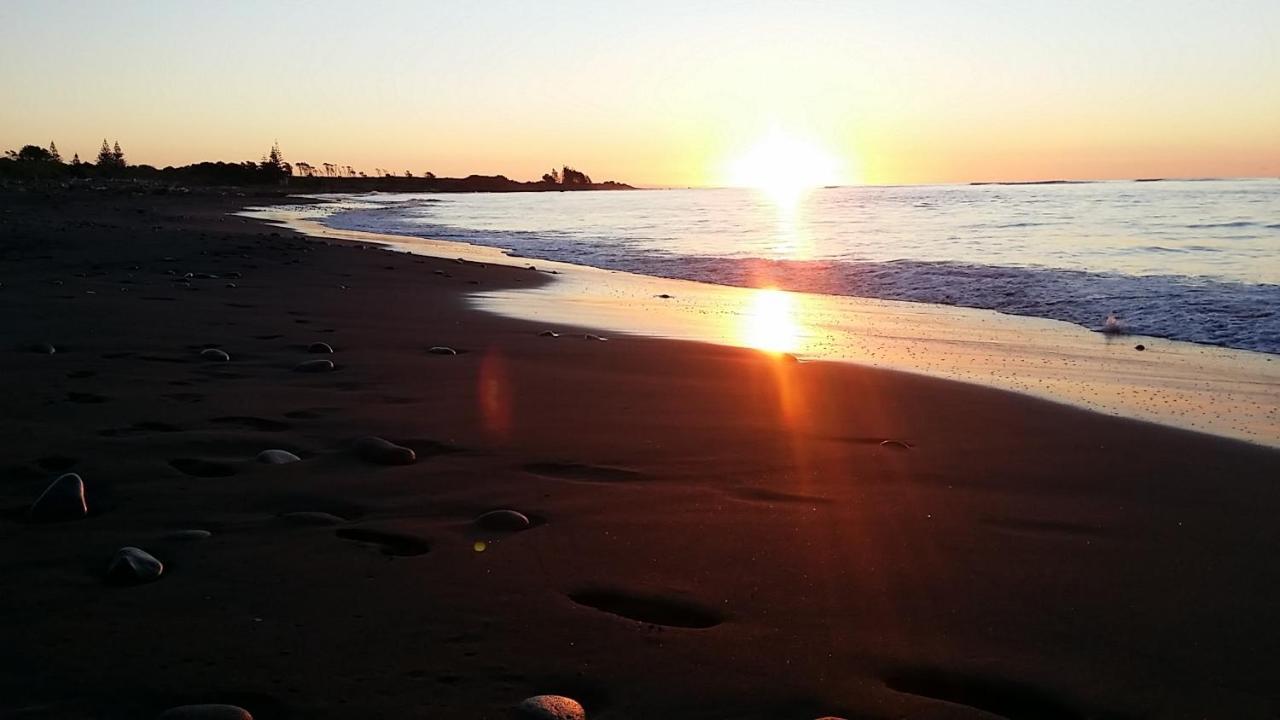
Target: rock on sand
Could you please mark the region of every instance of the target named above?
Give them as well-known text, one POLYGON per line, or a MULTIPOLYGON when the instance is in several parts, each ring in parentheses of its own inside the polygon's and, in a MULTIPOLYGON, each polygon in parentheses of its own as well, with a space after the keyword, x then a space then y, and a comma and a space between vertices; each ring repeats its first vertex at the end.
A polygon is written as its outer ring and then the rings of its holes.
POLYGON ((313 373, 322 372, 326 372, 334 370, 334 363, 327 359, 315 359, 302 362, 295 366, 294 370, 298 372, 309 372, 313 373))
POLYGON ((482 514, 475 519, 475 524, 482 529, 493 531, 504 531, 513 532, 527 529, 531 524, 529 518, 518 511, 507 509, 496 509, 482 514))
POLYGON ((300 457, 288 451, 280 449, 269 449, 261 452, 256 456, 256 460, 260 463, 264 464, 281 465, 301 461, 300 457))
POLYGON ((214 348, 208 348, 200 352, 201 357, 206 360, 216 362, 228 362, 230 358, 229 354, 220 349, 214 348))
POLYGON ((571 698, 555 695, 538 695, 526 699, 520 703, 517 709, 521 716, 533 720, 586 720, 586 712, 582 705, 571 698))
POLYGON ((415 463, 417 454, 410 448, 400 446, 382 438, 373 436, 358 439, 354 444, 355 451, 361 458, 377 464, 390 465, 405 465, 415 463))
POLYGON ((49 485, 29 509, 29 515, 33 520, 46 521, 71 520, 84 517, 88 512, 83 481, 77 473, 65 473, 49 485))
POLYGON ((124 584, 137 584, 153 581, 159 578, 163 572, 164 566, 158 559, 146 552, 136 547, 123 547, 117 551, 108 566, 107 577, 109 581, 124 584))
POLYGON ((328 343, 322 342, 313 342, 308 347, 308 353, 327 354, 333 354, 334 352, 333 348, 328 343))

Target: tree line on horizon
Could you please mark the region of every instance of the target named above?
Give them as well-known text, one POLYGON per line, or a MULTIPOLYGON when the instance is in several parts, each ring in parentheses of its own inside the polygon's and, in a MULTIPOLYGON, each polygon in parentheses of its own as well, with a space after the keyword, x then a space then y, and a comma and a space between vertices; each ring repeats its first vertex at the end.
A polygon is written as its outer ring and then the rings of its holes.
MULTIPOLYGON (((160 169, 150 165, 128 163, 119 142, 105 139, 94 162, 82 161, 77 152, 69 162, 64 161, 54 141, 47 147, 31 144, 4 153, 0 160, 0 179, 31 180, 85 179, 156 181, 162 180, 217 185, 286 185, 295 179, 310 184, 323 181, 382 180, 417 186, 438 183, 459 189, 501 189, 505 184, 533 189, 586 188, 596 186, 589 176, 567 165, 543 175, 540 181, 526 182, 511 180, 502 175, 490 176, 472 175, 465 178, 439 178, 429 170, 416 175, 408 169, 399 174, 385 168, 375 168, 371 175, 350 166, 326 162, 316 165, 302 161, 291 163, 286 161, 277 141, 259 160, 235 163, 207 161, 179 167, 170 166, 160 169)), ((626 188, 624 184, 607 181, 601 187, 626 188)))

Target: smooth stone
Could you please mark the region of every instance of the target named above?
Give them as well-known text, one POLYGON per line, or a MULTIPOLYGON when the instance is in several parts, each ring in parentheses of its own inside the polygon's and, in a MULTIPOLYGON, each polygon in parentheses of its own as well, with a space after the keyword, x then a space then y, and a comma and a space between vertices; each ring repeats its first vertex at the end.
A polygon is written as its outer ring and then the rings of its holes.
POLYGON ((77 519, 86 516, 88 512, 84 484, 80 476, 75 473, 65 473, 50 484, 30 507, 29 515, 33 520, 51 521, 77 519))
POLYGON ((602 341, 607 341, 607 338, 591 333, 587 333, 582 336, 585 340, 602 341))
POLYGON ((158 559, 146 552, 136 547, 124 547, 118 550, 108 566, 107 575, 108 580, 126 584, 137 584, 153 581, 159 578, 163 572, 164 566, 158 559))
POLYGON ((280 518, 300 524, 315 525, 335 525, 346 524, 347 520, 338 516, 329 513, 317 511, 297 511, 280 514, 280 518))
POLYGON ((48 343, 38 343, 30 346, 30 351, 35 353, 51 355, 57 352, 55 347, 48 343))
POLYGON ((545 330, 537 334, 541 337, 553 337, 551 338, 559 337, 559 333, 549 330, 545 330))
POLYGON ((410 448, 400 446, 378 437, 371 436, 357 440, 354 444, 354 448, 359 456, 371 462, 386 465, 405 465, 415 463, 417 454, 410 448))
POLYGON ((298 372, 310 372, 314 373, 321 372, 326 372, 334 370, 334 363, 327 359, 316 359, 302 362, 295 366, 294 370, 298 372))
POLYGON ((520 703, 517 709, 524 717, 536 720, 586 720, 587 715, 582 705, 573 699, 557 695, 538 695, 526 699, 520 703))
POLYGON ((256 456, 257 461, 264 464, 281 465, 301 461, 300 457, 288 451, 280 449, 269 449, 261 452, 256 456))
POLYGON ((162 540, 179 541, 199 541, 208 539, 212 537, 212 532, 200 529, 184 529, 169 532, 160 536, 162 540))
POLYGON ((518 511, 507 509, 496 509, 482 514, 475 519, 475 524, 482 529, 494 531, 519 531, 527 529, 531 524, 529 518, 518 511))
POLYGON ((230 358, 229 354, 220 349, 214 348, 208 348, 201 351, 200 356, 206 360, 217 362, 228 362, 230 358))
POLYGON ((1146 349, 1144 344, 1135 345, 1135 350, 1139 351, 1143 351, 1146 349))
POLYGON ((252 715, 246 710, 237 706, 222 704, 182 705, 165 711, 159 716, 157 720, 253 720, 252 715))
POLYGON ((322 342, 313 342, 308 347, 308 353, 315 353, 330 354, 335 353, 333 349, 328 343, 322 342))
POLYGON ((452 348, 444 346, 435 346, 430 348, 428 352, 432 354, 445 355, 456 355, 457 351, 452 348))

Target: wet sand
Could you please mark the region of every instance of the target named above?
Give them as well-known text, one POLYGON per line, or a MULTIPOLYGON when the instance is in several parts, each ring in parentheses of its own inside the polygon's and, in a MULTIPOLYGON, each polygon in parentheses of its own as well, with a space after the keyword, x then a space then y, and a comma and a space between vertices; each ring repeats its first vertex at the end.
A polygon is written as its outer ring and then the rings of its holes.
POLYGON ((1280 577, 1271 558, 1280 539, 1280 452, 1250 443, 1123 419, 978 386, 851 364, 802 362, 752 349, 609 334, 605 329, 521 321, 475 310, 465 293, 542 286, 549 277, 539 271, 325 244, 226 213, 271 198, 84 195, 0 195, 0 372, 6 380, 0 506, 0 717, 145 718, 185 702, 234 702, 260 718, 506 718, 525 696, 553 692, 580 699, 591 718, 946 718, 1273 717, 1279 708, 1280 623, 1274 611, 1280 577), (61 522, 31 523, 27 507, 63 471, 83 476, 89 516, 61 522), (165 563, 161 579, 137 586, 105 583, 107 563, 121 546, 138 546, 165 563), (414 464, 379 464, 353 444, 373 434, 415 450, 414 464), (499 507, 523 512, 532 526, 515 532, 476 525, 475 518, 499 507), (301 461, 277 466, 255 461, 264 449, 289 450, 301 461), (298 363, 329 358, 332 372, 297 372, 298 363), (209 530, 207 539, 170 537, 179 530, 209 530), (201 357, 209 346, 226 351, 227 363, 201 357), (332 355, 307 352, 316 341, 332 345, 332 355))

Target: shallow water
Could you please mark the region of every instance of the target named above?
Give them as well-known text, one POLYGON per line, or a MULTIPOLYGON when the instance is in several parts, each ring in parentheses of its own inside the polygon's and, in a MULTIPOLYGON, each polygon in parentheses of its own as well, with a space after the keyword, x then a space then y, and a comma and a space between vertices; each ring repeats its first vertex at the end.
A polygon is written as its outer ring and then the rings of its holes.
POLYGON ((431 195, 375 194, 345 199, 324 221, 330 227, 452 240, 507 249, 517 255, 657 276, 723 284, 964 306, 1062 320, 1097 330, 1112 311, 1135 333, 1280 354, 1280 180, 1231 180, 1016 185, 819 188, 794 202, 777 202, 755 191, 735 189, 581 193, 431 195))

